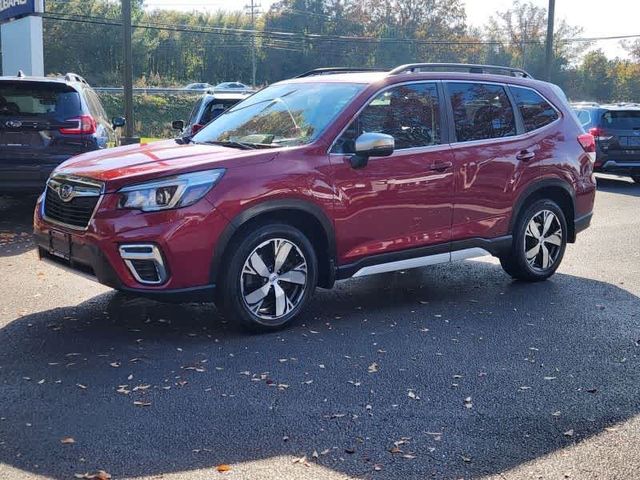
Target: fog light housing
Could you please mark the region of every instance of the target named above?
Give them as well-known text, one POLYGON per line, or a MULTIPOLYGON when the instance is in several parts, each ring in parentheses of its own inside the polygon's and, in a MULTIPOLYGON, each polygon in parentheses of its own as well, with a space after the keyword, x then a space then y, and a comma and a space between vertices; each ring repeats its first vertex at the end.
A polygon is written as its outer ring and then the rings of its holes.
POLYGON ((119 246, 119 253, 131 273, 138 283, 149 285, 158 285, 166 282, 168 275, 167 270, 160 250, 155 244, 129 244, 119 246))

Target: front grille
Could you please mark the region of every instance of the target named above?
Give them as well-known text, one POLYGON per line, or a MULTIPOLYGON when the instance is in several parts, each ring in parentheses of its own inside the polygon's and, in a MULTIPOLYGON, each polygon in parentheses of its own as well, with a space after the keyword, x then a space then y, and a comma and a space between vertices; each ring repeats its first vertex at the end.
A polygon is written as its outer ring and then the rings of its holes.
POLYGON ((51 186, 47 186, 44 204, 44 213, 46 218, 76 228, 86 228, 92 216, 94 210, 100 197, 98 195, 94 196, 78 196, 67 202, 64 202, 56 191, 51 186))

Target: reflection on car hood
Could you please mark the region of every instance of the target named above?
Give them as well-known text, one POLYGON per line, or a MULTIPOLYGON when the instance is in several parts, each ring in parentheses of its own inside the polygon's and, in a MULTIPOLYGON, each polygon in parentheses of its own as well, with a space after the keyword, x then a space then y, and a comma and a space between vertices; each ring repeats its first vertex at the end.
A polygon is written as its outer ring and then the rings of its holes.
POLYGON ((147 144, 133 145, 86 153, 69 159, 56 169, 55 174, 73 175, 98 180, 106 183, 107 190, 114 190, 123 185, 172 175, 184 172, 202 170, 210 168, 232 168, 236 166, 267 162, 276 156, 277 152, 266 150, 244 150, 212 145, 196 144, 179 144, 171 140, 147 144))

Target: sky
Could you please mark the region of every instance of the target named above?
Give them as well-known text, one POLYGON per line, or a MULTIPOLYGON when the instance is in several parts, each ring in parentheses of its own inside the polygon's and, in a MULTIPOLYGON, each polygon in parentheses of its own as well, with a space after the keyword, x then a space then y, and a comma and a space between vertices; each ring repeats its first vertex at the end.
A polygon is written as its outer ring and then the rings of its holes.
MULTIPOLYGON (((589 37, 619 35, 640 35, 640 0, 556 0, 556 19, 566 19, 571 25, 584 27, 584 36, 589 37)), ((184 10, 216 10, 220 9, 237 10, 251 0, 146 0, 146 5, 150 8, 166 8, 184 10)), ((504 11, 512 5, 513 0, 465 0, 467 12, 467 20, 470 25, 481 26, 497 11, 504 11)), ((617 40, 597 42, 596 48, 602 48, 609 57, 625 57, 626 53, 617 40)), ((256 0, 264 10, 268 9, 274 0, 256 0)), ((534 4, 544 7, 548 7, 548 0, 532 0, 534 4)))

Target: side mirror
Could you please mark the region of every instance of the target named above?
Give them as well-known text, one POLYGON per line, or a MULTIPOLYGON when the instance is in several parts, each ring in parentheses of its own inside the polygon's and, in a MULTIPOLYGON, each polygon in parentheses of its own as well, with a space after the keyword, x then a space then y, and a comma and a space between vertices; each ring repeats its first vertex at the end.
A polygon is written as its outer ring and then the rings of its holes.
POLYGON ((362 168, 367 165, 369 157, 378 157, 389 156, 394 152, 395 144, 394 138, 390 135, 373 132, 368 132, 360 135, 355 141, 355 153, 350 160, 352 167, 357 169, 362 168))
POLYGON ((123 117, 114 117, 112 120, 112 126, 115 130, 115 128, 124 127, 126 123, 126 119, 123 117))
POLYGON ((184 121, 182 120, 175 120, 171 122, 172 129, 182 131, 184 128, 184 121))

